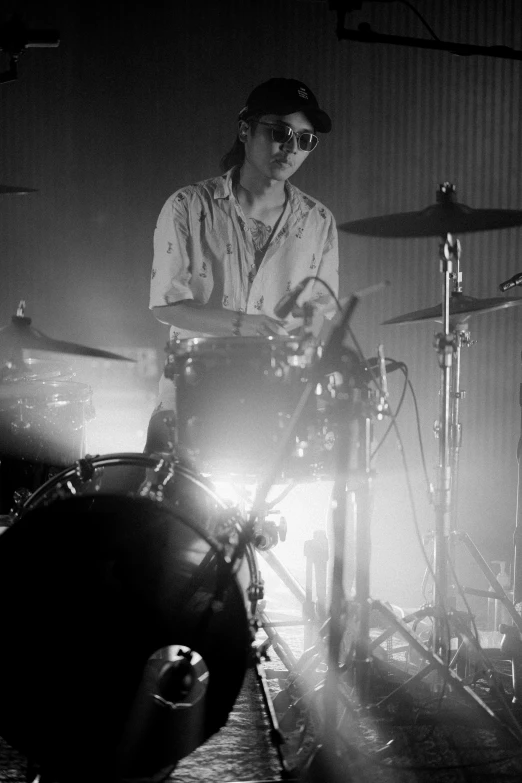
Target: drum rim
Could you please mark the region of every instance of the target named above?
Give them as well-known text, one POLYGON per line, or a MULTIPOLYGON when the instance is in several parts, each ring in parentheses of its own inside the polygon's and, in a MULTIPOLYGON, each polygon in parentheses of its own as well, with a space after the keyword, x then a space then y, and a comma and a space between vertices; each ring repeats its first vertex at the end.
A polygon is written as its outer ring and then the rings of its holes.
POLYGON ((169 353, 181 357, 187 354, 202 352, 207 348, 209 352, 228 346, 236 348, 243 348, 257 346, 273 351, 279 348, 295 345, 297 350, 300 345, 299 337, 273 335, 268 337, 260 336, 242 336, 236 337, 232 336, 220 337, 211 336, 209 337, 193 337, 174 340, 169 342, 169 353))
POLYGON ((30 380, 13 383, 11 389, 9 383, 0 385, 0 407, 3 403, 12 404, 23 404, 29 402, 37 403, 68 402, 88 402, 92 397, 92 389, 89 384, 72 381, 50 379, 46 380, 30 380), (4 388, 7 393, 3 394, 4 388))
MULTIPOLYGON (((94 468, 112 466, 141 466, 145 468, 155 466, 164 459, 161 455, 146 454, 138 452, 116 452, 108 454, 84 457, 51 477, 35 490, 24 503, 19 513, 20 518, 31 512, 40 508, 49 490, 58 485, 69 476, 74 476, 79 463, 85 460, 90 462, 94 468)), ((222 511, 226 511, 229 507, 212 486, 205 482, 204 476, 196 471, 190 466, 179 461, 174 460, 176 471, 186 478, 190 478, 198 488, 206 492, 222 511)), ((211 546, 219 551, 222 546, 218 539, 191 520, 186 520, 179 514, 185 523, 197 527, 197 531, 211 546)), ((149 498, 151 503, 157 503, 168 511, 175 511, 169 504, 162 501, 155 501, 149 498)), ((236 522, 235 526, 240 536, 243 531, 243 527, 236 522)), ((86 495, 78 494, 78 497, 89 497, 86 495)), ((110 496, 117 496, 117 493, 110 493, 110 496)), ((250 543, 246 541, 247 549, 250 543)), ((71 497, 77 496, 71 493, 71 497)), ((120 497, 128 497, 126 494, 120 497)), ((52 498, 51 502, 57 499, 52 498)), ((102 494, 98 497, 106 496, 102 494)))

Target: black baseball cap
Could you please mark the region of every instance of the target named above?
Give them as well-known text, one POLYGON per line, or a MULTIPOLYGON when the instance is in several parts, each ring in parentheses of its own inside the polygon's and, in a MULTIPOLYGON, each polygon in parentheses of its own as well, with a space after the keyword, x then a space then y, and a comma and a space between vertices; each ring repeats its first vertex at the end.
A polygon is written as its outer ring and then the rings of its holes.
POLYGON ((258 86, 251 92, 244 107, 239 114, 239 119, 244 119, 255 114, 262 113, 284 115, 302 111, 310 120, 317 131, 327 133, 331 131, 332 124, 329 116, 319 106, 317 99, 309 88, 302 82, 297 80, 284 78, 273 78, 258 86))

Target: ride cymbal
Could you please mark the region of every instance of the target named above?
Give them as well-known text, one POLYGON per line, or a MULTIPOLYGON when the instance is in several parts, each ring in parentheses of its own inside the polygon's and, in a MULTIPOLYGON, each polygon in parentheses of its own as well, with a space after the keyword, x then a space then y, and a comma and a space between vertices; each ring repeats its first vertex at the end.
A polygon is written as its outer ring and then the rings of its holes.
POLYGON ((522 210, 486 209, 475 209, 455 201, 455 186, 447 182, 439 186, 436 196, 437 202, 420 211, 399 213, 395 214, 362 219, 341 224, 338 228, 345 232, 366 236, 397 238, 415 238, 474 232, 512 227, 522 225, 522 210))
POLYGON ((22 195, 27 194, 33 192, 37 192, 37 189, 20 186, 15 186, 1 185, 0 183, 0 195, 22 195))
POLYGON ((61 340, 56 340, 47 336, 40 331, 31 326, 31 319, 24 316, 17 315, 12 317, 12 323, 6 327, 0 328, 0 355, 24 350, 31 351, 47 351, 88 357, 92 357, 122 361, 129 361, 133 362, 136 360, 115 353, 61 340))
MULTIPOLYGON (((504 309, 522 304, 522 298, 500 298, 477 299, 458 292, 451 295, 449 306, 450 319, 454 321, 465 321, 472 315, 504 309)), ((382 325, 413 323, 428 320, 434 320, 442 322, 442 304, 425 309, 411 312, 385 321, 382 325)))
POLYGON ((474 209, 459 203, 435 204, 417 212, 405 213, 363 219, 341 224, 338 229, 346 232, 365 236, 396 238, 415 238, 435 236, 444 236, 449 233, 458 234, 511 227, 522 225, 522 210, 474 209))

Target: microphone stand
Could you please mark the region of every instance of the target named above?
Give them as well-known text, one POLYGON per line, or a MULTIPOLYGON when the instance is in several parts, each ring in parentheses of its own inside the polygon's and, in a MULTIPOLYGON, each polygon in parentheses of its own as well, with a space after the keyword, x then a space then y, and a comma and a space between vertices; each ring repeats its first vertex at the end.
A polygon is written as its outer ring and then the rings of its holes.
MULTIPOLYGON (((519 403, 521 410, 521 425, 517 451, 518 472, 517 477, 517 495, 515 528, 513 537, 514 549, 513 574, 513 602, 514 608, 518 616, 522 607, 522 382, 519 389, 519 403)), ((499 628, 506 636, 505 644, 501 645, 501 649, 507 648, 511 656, 512 666, 513 702, 518 704, 522 703, 522 635, 519 624, 511 627, 504 625, 499 628)))

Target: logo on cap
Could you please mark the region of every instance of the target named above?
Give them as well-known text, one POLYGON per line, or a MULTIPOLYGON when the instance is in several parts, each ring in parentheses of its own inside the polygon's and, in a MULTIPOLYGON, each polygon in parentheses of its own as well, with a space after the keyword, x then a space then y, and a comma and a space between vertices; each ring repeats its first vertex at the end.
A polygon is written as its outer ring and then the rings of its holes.
POLYGON ((307 92, 305 88, 304 87, 299 87, 301 88, 298 88, 298 96, 305 100, 309 100, 309 97, 307 92))

